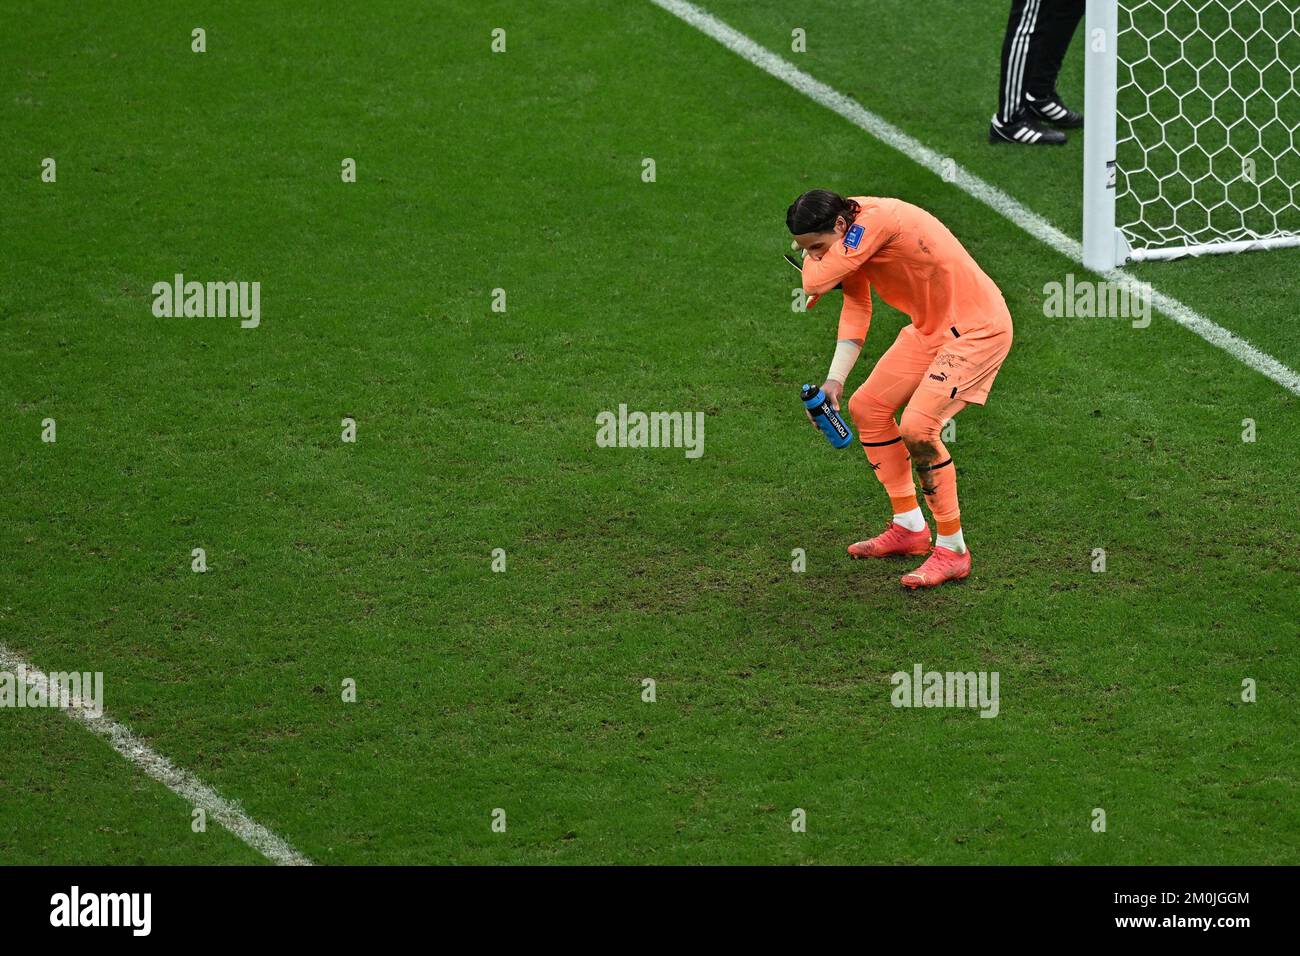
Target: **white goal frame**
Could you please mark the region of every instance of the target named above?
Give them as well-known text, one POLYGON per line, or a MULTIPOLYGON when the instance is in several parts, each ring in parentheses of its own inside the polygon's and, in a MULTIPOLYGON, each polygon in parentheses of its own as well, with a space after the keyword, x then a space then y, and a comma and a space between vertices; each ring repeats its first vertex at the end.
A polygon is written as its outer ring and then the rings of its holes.
MULTIPOLYGON (((1120 12, 1120 3, 1141 3, 1145 0, 1087 0, 1085 27, 1086 71, 1084 108, 1085 120, 1083 194, 1083 260, 1085 267, 1102 272, 1132 261, 1156 260, 1263 249, 1300 246, 1300 233, 1262 235, 1253 232, 1241 239, 1216 239, 1206 242, 1163 245, 1137 245, 1116 223, 1117 185, 1117 149, 1120 12)), ((1236 0, 1238 5, 1251 0, 1236 0)))

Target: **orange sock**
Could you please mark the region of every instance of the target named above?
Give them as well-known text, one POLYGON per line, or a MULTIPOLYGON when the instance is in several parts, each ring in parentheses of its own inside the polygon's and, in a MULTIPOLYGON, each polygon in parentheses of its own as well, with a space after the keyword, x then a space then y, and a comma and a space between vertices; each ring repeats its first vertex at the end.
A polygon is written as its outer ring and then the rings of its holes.
POLYGON ((956 470, 950 454, 940 438, 943 422, 935 416, 909 405, 903 414, 903 429, 933 446, 937 456, 930 465, 917 465, 917 475, 928 507, 935 520, 937 533, 941 536, 957 535, 960 531, 960 515, 957 492, 956 470))
POLYGON ((884 487, 894 507, 894 513, 902 513, 918 506, 912 475, 910 456, 900 437, 886 442, 862 442, 868 461, 876 477, 884 487))
POLYGON ((960 530, 960 514, 957 495, 956 471, 951 456, 941 442, 937 442, 940 459, 930 466, 918 466, 917 471, 928 507, 935 519, 937 532, 941 535, 952 535, 960 530))
POLYGON ((894 409, 882 404, 859 388, 849 401, 849 410, 859 432, 860 440, 870 466, 890 497, 895 514, 901 514, 918 507, 912 473, 910 456, 902 440, 898 425, 894 419, 894 409))
POLYGON ((905 514, 920 507, 914 490, 906 496, 898 496, 890 495, 890 501, 894 514, 898 515, 905 514))

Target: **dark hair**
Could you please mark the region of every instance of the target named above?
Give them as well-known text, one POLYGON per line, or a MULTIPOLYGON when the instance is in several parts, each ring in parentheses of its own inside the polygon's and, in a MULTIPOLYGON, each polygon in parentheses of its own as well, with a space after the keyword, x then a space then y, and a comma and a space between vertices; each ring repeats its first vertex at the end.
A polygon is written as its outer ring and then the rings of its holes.
POLYGON ((843 216, 847 223, 852 223, 861 209, 858 203, 828 190, 816 189, 806 192, 797 198, 787 209, 787 226, 792 235, 833 231, 837 218, 843 216))

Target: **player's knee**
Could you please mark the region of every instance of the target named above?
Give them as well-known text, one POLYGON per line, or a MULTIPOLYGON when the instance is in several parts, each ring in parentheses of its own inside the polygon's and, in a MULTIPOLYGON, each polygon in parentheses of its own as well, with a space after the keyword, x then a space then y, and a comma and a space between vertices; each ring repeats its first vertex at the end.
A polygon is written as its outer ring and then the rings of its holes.
POLYGON ((913 435, 904 434, 904 441, 914 466, 923 466, 934 463, 937 459, 938 453, 937 448, 932 442, 913 435))
POLYGON ((900 433, 915 462, 922 465, 937 454, 941 424, 929 416, 909 408, 904 411, 899 424, 900 433))
POLYGON ((893 410, 868 393, 864 387, 859 387, 852 395, 848 404, 849 412, 859 432, 865 435, 872 435, 888 429, 893 420, 893 410))

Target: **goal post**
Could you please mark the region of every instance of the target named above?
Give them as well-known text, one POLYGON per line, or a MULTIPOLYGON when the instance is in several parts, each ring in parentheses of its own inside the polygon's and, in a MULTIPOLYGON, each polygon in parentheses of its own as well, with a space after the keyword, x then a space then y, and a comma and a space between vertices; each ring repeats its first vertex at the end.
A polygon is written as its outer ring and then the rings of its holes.
POLYGON ((1101 271, 1129 262, 1300 245, 1300 0, 1087 0, 1085 23, 1086 45, 1083 242, 1084 265, 1101 271))
POLYGON ((1128 255, 1121 245, 1123 237, 1116 228, 1116 132, 1118 0, 1087 0, 1085 19, 1086 49, 1084 115, 1083 252, 1084 266, 1097 271, 1108 270, 1125 261, 1128 255))

